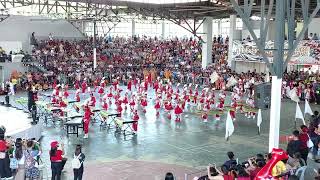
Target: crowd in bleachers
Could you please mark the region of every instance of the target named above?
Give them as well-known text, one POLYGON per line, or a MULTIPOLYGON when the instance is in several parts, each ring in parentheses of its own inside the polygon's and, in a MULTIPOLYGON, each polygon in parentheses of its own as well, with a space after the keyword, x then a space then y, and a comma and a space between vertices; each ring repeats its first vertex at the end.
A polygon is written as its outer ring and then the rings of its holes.
MULTIPOLYGON (((180 75, 195 77, 208 78, 210 74, 209 68, 206 72, 201 70, 201 41, 193 39, 174 39, 162 40, 155 38, 148 38, 144 37, 126 38, 115 37, 108 41, 101 39, 97 40, 97 56, 98 64, 96 72, 92 72, 93 61, 92 52, 92 39, 80 41, 65 41, 53 40, 41 41, 38 46, 33 52, 34 57, 41 61, 48 70, 62 76, 72 82, 76 79, 79 80, 85 77, 90 80, 95 79, 96 76, 103 76, 111 80, 113 75, 122 79, 126 79, 130 77, 136 78, 141 78, 148 72, 152 71, 154 77, 167 75, 175 79, 180 75)), ((220 38, 216 38, 213 47, 213 59, 217 62, 225 63, 228 48, 227 41, 222 42, 220 38)))

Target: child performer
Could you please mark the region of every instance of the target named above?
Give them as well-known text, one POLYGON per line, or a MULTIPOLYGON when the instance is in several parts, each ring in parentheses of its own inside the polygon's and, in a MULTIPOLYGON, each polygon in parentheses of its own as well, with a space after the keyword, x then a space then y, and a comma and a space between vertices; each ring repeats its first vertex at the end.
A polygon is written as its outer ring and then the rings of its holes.
POLYGON ((183 111, 180 106, 178 102, 174 110, 174 112, 176 116, 176 118, 175 122, 181 122, 181 115, 183 112, 183 111))
POLYGON ((133 134, 136 134, 138 129, 138 124, 139 116, 137 110, 134 110, 133 121, 135 121, 132 125, 133 130, 133 134))
POLYGON ((161 108, 160 101, 157 97, 154 108, 156 109, 156 117, 159 117, 160 113, 159 112, 160 106, 161 108))
POLYGON ((83 118, 84 126, 84 131, 85 135, 84 137, 85 139, 88 138, 89 126, 92 114, 94 114, 91 111, 91 110, 88 104, 85 104, 84 107, 84 120, 83 118))

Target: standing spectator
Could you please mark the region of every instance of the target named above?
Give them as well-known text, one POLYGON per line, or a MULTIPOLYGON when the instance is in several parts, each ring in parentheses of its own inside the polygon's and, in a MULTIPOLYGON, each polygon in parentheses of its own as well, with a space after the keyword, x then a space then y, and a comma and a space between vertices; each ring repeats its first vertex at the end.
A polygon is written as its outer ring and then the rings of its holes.
POLYGON ((299 136, 299 140, 301 141, 300 147, 300 151, 302 159, 304 159, 305 162, 307 162, 307 158, 309 150, 307 144, 307 143, 309 139, 308 130, 307 126, 303 125, 299 128, 301 128, 301 132, 299 136))
POLYGON ((5 131, 6 131, 4 127, 2 126, 0 126, 0 174, 1 178, 7 179, 11 179, 13 178, 11 173, 9 165, 10 165, 10 162, 8 154, 8 145, 5 139, 5 131))
POLYGON ((51 164, 52 176, 51 180, 60 180, 61 178, 61 173, 63 168, 62 167, 62 155, 64 154, 63 145, 62 143, 61 148, 63 149, 58 149, 59 147, 59 143, 56 141, 52 141, 50 145, 51 145, 51 149, 49 153, 50 157, 51 164))
POLYGON ((293 140, 290 141, 287 146, 287 152, 290 158, 293 158, 293 156, 296 152, 300 152, 300 148, 302 143, 299 139, 299 136, 300 134, 298 130, 294 130, 292 134, 293 134, 293 140))
POLYGON ((78 145, 76 146, 75 153, 74 153, 74 159, 72 163, 73 166, 75 166, 74 164, 77 164, 76 166, 78 166, 78 164, 77 163, 81 163, 79 164, 80 165, 80 167, 73 167, 73 172, 74 172, 74 180, 82 180, 83 172, 84 171, 83 163, 85 159, 85 155, 82 153, 82 150, 81 150, 81 145, 78 145), (73 163, 75 160, 77 163, 73 163))
POLYGON ((16 171, 15 179, 20 180, 21 178, 21 180, 25 178, 25 153, 26 153, 24 148, 25 148, 21 139, 16 139, 15 148, 14 148, 12 156, 13 156, 13 159, 17 160, 17 166, 18 164, 16 171))
POLYGON ((237 162, 234 158, 234 153, 230 151, 230 152, 227 153, 227 155, 229 159, 230 160, 228 160, 222 165, 226 167, 228 171, 237 165, 237 162))

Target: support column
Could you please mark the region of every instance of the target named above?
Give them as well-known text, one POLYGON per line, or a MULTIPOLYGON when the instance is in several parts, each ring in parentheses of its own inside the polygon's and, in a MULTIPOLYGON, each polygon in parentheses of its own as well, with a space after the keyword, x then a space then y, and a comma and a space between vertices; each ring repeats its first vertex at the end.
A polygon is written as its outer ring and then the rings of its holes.
POLYGON ((133 38, 136 34, 135 30, 136 30, 135 26, 135 22, 133 18, 132 21, 132 36, 133 38))
POLYGON ((204 69, 206 68, 208 64, 212 63, 212 40, 213 42, 212 35, 212 17, 204 17, 206 18, 203 24, 203 34, 204 32, 203 38, 202 40, 204 41, 202 45, 202 68, 204 69))
POLYGON ((273 148, 279 148, 279 139, 280 123, 281 101, 281 93, 278 92, 281 90, 282 84, 283 67, 284 57, 284 53, 285 31, 285 14, 286 10, 285 5, 285 1, 276 1, 276 29, 275 46, 273 66, 276 75, 272 76, 272 81, 271 100, 270 119, 269 142, 269 152, 271 152, 273 148))
POLYGON ((221 19, 219 19, 218 22, 218 35, 219 35, 223 34, 221 32, 221 19))
POLYGON ((230 25, 229 36, 228 53, 228 57, 227 61, 229 68, 230 66, 232 70, 235 70, 235 62, 233 60, 233 43, 236 27, 236 17, 237 19, 236 15, 230 15, 230 25))
POLYGON ((97 66, 97 62, 96 47, 96 22, 94 19, 93 26, 93 70, 95 71, 97 66))
POLYGON ((165 39, 166 35, 165 37, 165 22, 163 20, 162 24, 161 28, 162 26, 162 31, 161 35, 162 39, 165 39))

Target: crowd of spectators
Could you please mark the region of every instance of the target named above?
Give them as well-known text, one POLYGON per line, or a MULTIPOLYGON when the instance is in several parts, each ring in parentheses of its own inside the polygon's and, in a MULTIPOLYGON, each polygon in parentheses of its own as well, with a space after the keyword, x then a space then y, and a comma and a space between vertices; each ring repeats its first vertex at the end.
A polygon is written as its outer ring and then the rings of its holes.
MULTIPOLYGON (((137 78, 142 78, 146 73, 152 72, 154 77, 167 75, 171 78, 176 79, 181 75, 195 77, 209 78, 210 70, 202 71, 201 64, 201 41, 193 39, 178 39, 178 38, 162 40, 156 38, 138 37, 130 38, 116 37, 106 41, 103 39, 97 39, 97 56, 98 64, 95 73, 92 69, 93 65, 92 48, 92 38, 87 40, 75 41, 48 40, 39 42, 39 46, 34 49, 33 54, 36 59, 44 64, 44 67, 55 74, 60 74, 59 79, 68 79, 69 82, 74 82, 74 80, 79 80, 85 77, 90 80, 103 76, 111 80, 111 76, 118 77, 125 80, 130 77, 137 78)), ((220 37, 214 39, 213 52, 213 58, 215 62, 225 63, 228 48, 227 39, 223 43, 220 37)))

